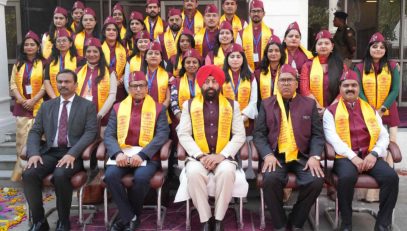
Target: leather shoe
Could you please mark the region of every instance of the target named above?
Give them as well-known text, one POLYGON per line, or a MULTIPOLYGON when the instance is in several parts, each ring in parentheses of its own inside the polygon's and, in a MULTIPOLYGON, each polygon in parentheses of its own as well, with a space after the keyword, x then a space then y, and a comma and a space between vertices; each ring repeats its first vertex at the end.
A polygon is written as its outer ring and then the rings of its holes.
POLYGON ((133 231, 138 229, 140 225, 140 220, 138 219, 133 219, 130 223, 129 230, 133 231))
POLYGON ((203 223, 202 224, 202 231, 213 231, 214 229, 214 223, 213 225, 214 221, 213 220, 215 219, 211 218, 209 220, 203 223))
POLYGON ((59 219, 57 223, 56 231, 69 231, 70 229, 70 225, 69 221, 67 222, 61 222, 59 219))
POLYGON ((392 226, 391 225, 387 226, 382 225, 378 224, 375 224, 374 231, 390 231, 392 230, 392 226))
POLYGON ((118 220, 115 222, 114 223, 110 229, 110 231, 130 231, 130 224, 123 224, 121 220, 118 220))
POLYGON ((215 231, 224 231, 223 222, 218 220, 216 220, 215 223, 215 231))
POLYGON ((50 229, 49 225, 46 219, 42 219, 44 220, 38 222, 34 224, 30 227, 29 231, 49 231, 50 229))

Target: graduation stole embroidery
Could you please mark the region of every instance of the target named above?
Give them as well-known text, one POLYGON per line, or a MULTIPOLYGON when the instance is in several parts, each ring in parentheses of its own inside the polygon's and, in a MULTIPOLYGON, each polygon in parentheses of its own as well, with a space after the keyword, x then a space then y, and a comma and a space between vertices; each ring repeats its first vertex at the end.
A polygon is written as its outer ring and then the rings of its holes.
POLYGON ((218 52, 216 56, 214 54, 214 65, 215 65, 222 69, 225 62, 225 57, 222 47, 219 47, 218 52))
MULTIPOLYGON (((281 116, 280 131, 278 138, 278 145, 279 153, 285 153, 285 162, 287 163, 292 161, 297 160, 298 152, 299 151, 297 146, 296 143, 292 125, 291 112, 289 112, 287 120, 287 116, 283 100, 281 94, 279 94, 275 97, 277 97, 277 101, 281 112, 281 116)), ((295 92, 293 98, 295 98, 296 97, 296 93, 295 92)))
MULTIPOLYGON (((255 50, 254 47, 254 43, 253 24, 249 22, 249 25, 244 29, 243 34, 243 48, 245 52, 250 68, 254 71, 255 70, 254 59, 254 55, 253 55, 255 50)), ((261 27, 261 37, 260 50, 262 51, 266 46, 269 39, 272 35, 272 33, 268 27, 267 26, 267 25, 262 22, 261 27)), ((261 51, 259 55, 258 53, 259 59, 259 63, 262 59, 262 55, 263 55, 261 51)))
MULTIPOLYGON (((157 109, 156 108, 156 103, 150 95, 146 95, 142 106, 141 115, 139 142, 139 146, 144 147, 152 141, 154 133, 156 122, 157 109)), ((118 144, 122 148, 130 146, 125 143, 127 136, 130 124, 131 111, 132 111, 133 98, 129 95, 126 99, 120 102, 117 113, 117 134, 118 144)))
MULTIPOLYGON (((110 78, 109 71, 106 67, 105 74, 103 78, 97 85, 98 107, 98 111, 102 108, 105 102, 106 101, 110 91, 110 78)), ((85 65, 81 68, 77 74, 78 78, 78 86, 76 90, 76 93, 81 96, 82 88, 85 87, 84 84, 88 67, 87 63, 86 65, 85 65)), ((92 82, 92 87, 96 84, 92 82)), ((100 71, 98 68, 98 73, 99 75, 100 71)))
POLYGON ((271 71, 269 66, 268 69, 268 74, 264 74, 262 70, 260 73, 260 79, 259 84, 261 99, 265 99, 271 96, 271 90, 273 87, 273 95, 275 95, 279 93, 278 89, 277 84, 279 78, 279 74, 280 64, 277 69, 276 77, 275 78, 274 83, 272 83, 272 76, 271 71))
POLYGON ((133 56, 130 60, 130 72, 139 71, 141 70, 142 62, 141 56, 140 55, 137 55, 133 56))
MULTIPOLYGON (((31 98, 35 97, 40 91, 43 83, 43 65, 41 61, 35 61, 32 66, 30 79, 30 83, 32 90, 31 98)), ((23 88, 23 84, 24 74, 26 70, 26 64, 23 64, 20 68, 18 72, 16 74, 16 83, 18 91, 23 98, 25 98, 23 88)), ((43 101, 41 98, 34 106, 33 111, 33 116, 35 117, 43 101)))
MULTIPOLYGON (((389 94, 392 82, 392 77, 387 65, 382 68, 381 74, 380 72, 376 77, 373 67, 367 76, 363 70, 363 74, 362 81, 363 89, 367 98, 368 103, 373 106, 376 110, 380 109, 389 94)), ((384 115, 389 115, 389 110, 385 111, 384 115)))
MULTIPOLYGON (((189 82, 188 78, 186 74, 184 74, 184 75, 180 80, 178 92, 178 100, 180 109, 182 110, 182 107, 183 103, 191 98, 192 98, 190 90, 189 82)), ((196 79, 195 78, 194 85, 194 96, 201 94, 201 90, 198 84, 196 79)))
MULTIPOLYGON (((195 141, 205 155, 210 153, 208 144, 205 133, 205 122, 204 118, 203 109, 204 100, 202 95, 197 95, 191 102, 190 114, 192 123, 193 135, 195 141)), ((218 130, 216 148, 216 154, 219 154, 224 148, 230 140, 231 127, 232 125, 233 109, 226 97, 219 93, 219 109, 218 130)))
MULTIPOLYGON (((314 57, 311 52, 301 45, 300 44, 299 48, 306 56, 309 60, 310 59, 314 57)), ((288 64, 288 52, 286 48, 285 51, 286 57, 285 64, 288 64)))
POLYGON ((146 28, 147 32, 150 34, 151 29, 154 29, 154 41, 158 36, 158 35, 164 32, 164 24, 161 18, 162 17, 158 17, 156 22, 154 28, 150 28, 149 16, 148 15, 144 21, 146 28))
POLYGON ((163 39, 168 59, 169 58, 177 53, 177 43, 181 33, 177 32, 175 39, 172 32, 169 28, 164 34, 163 39))
MULTIPOLYGON (((158 93, 158 103, 163 103, 166 97, 166 94, 168 86, 169 77, 167 72, 162 67, 158 67, 156 77, 154 78, 156 78, 158 93)), ((146 79, 148 82, 148 75, 146 75, 146 79)), ((154 79, 153 85, 154 84, 156 84, 154 79)), ((150 95, 150 92, 149 93, 150 95)))
POLYGON ((324 106, 323 86, 324 76, 323 69, 318 56, 316 56, 313 60, 311 69, 310 74, 310 91, 314 96, 319 104, 322 106, 324 106))
POLYGON ((203 41, 205 36, 206 30, 206 28, 203 28, 197 32, 194 37, 195 43, 195 48, 200 54, 202 57, 203 51, 203 41))
MULTIPOLYGON (((349 124, 349 114, 345 104, 342 98, 340 98, 338 104, 335 114, 335 125, 336 131, 343 142, 344 141, 351 148, 351 136, 349 124)), ((359 99, 360 104, 363 117, 369 133, 370 135, 370 141, 368 151, 370 152, 374 147, 379 136, 381 129, 377 121, 375 113, 376 113, 368 103, 364 101, 359 99)), ((336 158, 343 158, 345 157, 337 153, 336 158)))
MULTIPOLYGON (((243 29, 241 20, 240 19, 237 15, 234 15, 232 19, 232 28, 234 37, 234 41, 236 41, 237 36, 239 32, 239 31, 243 29)), ((219 24, 223 23, 222 22, 227 20, 225 15, 222 15, 220 19, 220 20, 219 24)))
POLYGON ((77 34, 76 35, 74 43, 77 51, 78 56, 83 57, 84 50, 83 52, 84 47, 85 37, 86 39, 85 32, 83 31, 77 34))
POLYGON ((246 108, 249 103, 250 99, 251 91, 251 80, 247 80, 241 81, 241 79, 239 75, 238 85, 236 86, 233 80, 233 75, 231 70, 229 70, 229 75, 231 76, 232 80, 229 82, 225 82, 222 87, 222 91, 224 96, 229 99, 231 100, 235 100, 239 102, 240 109, 241 111, 245 108, 246 108), (237 86, 237 88, 237 98, 236 100, 235 90, 237 86))
MULTIPOLYGON (((194 34, 201 30, 204 26, 204 19, 201 13, 197 10, 196 11, 194 17, 194 27, 193 32, 194 34)), ((185 27, 185 22, 187 19, 184 13, 184 11, 182 11, 182 18, 184 19, 183 22, 182 27, 186 28, 185 27)), ((188 29, 190 29, 189 27, 188 29)))
MULTIPOLYGON (((116 42, 115 51, 115 68, 117 75, 117 79, 120 80, 123 76, 127 58, 126 53, 126 49, 118 42, 116 42)), ((111 64, 110 53, 110 49, 106 41, 102 44, 102 49, 108 66, 112 65, 111 64)))
MULTIPOLYGON (((60 58, 58 58, 57 63, 56 62, 55 64, 53 60, 50 64, 49 71, 50 82, 53 89, 55 95, 58 96, 60 95, 59 90, 58 92, 56 77, 57 75, 61 70, 60 58)), ((68 69, 74 71, 76 70, 77 66, 77 59, 76 57, 72 57, 70 51, 68 51, 65 56, 64 59, 64 69, 68 69), (73 58, 72 59, 71 61, 71 57, 73 58)))

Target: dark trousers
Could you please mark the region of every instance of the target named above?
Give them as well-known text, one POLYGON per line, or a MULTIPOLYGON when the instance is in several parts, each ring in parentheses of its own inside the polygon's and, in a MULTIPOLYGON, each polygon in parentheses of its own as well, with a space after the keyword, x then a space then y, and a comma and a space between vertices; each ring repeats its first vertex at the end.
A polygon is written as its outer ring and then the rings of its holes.
POLYGON ((135 168, 125 167, 119 167, 115 165, 109 165, 106 170, 104 180, 108 188, 111 193, 113 201, 117 205, 119 212, 119 216, 120 220, 124 223, 129 223, 135 214, 138 218, 140 216, 145 198, 149 191, 150 187, 150 180, 160 166, 160 162, 156 161, 147 161, 147 165, 135 168), (133 173, 133 186, 127 190, 121 182, 123 176, 130 173, 133 173))
POLYGON ((286 164, 282 161, 280 161, 282 168, 277 166, 276 170, 274 171, 264 173, 264 196, 265 202, 271 215, 272 223, 274 229, 284 228, 287 224, 287 218, 283 206, 283 190, 288 181, 287 172, 293 172, 296 176, 296 181, 299 191, 299 196, 288 219, 289 224, 298 228, 302 228, 307 219, 309 213, 312 205, 314 204, 322 189, 323 183, 323 178, 313 177, 309 170, 303 171, 304 165, 296 161, 291 162, 286 164))
POLYGON ((73 188, 70 180, 73 175, 83 169, 83 162, 81 158, 77 158, 74 163, 74 168, 66 168, 66 166, 56 168, 58 161, 66 154, 69 149, 65 148, 53 148, 41 156, 42 157, 43 165, 39 163, 36 168, 32 167, 24 171, 22 176, 23 182, 24 193, 31 211, 34 224, 44 219, 44 212, 42 194, 42 190, 43 186, 42 181, 48 175, 52 173, 53 175, 52 182, 55 188, 56 200, 56 209, 57 207, 59 221, 65 224, 69 224, 70 209, 72 201, 73 188))
MULTIPOLYGON (((396 172, 386 162, 379 158, 374 167, 365 173, 375 178, 380 187, 379 201, 380 201, 378 216, 375 223, 385 226, 391 225, 392 216, 392 212, 395 206, 397 199, 399 187, 399 178, 396 172)), ((336 159, 334 163, 334 171, 338 177, 337 192, 339 207, 343 225, 348 226, 352 225, 352 203, 355 185, 359 174, 356 167, 349 159, 342 158, 340 159, 336 159)))

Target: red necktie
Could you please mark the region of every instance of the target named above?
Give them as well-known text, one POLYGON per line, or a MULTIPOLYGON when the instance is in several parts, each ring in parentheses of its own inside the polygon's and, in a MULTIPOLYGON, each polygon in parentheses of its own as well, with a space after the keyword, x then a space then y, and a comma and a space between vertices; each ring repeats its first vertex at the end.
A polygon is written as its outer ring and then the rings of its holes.
POLYGON ((67 137, 68 119, 67 104, 71 101, 63 101, 63 106, 62 111, 60 117, 59 123, 58 138, 58 146, 61 147, 67 147, 68 143, 67 137))

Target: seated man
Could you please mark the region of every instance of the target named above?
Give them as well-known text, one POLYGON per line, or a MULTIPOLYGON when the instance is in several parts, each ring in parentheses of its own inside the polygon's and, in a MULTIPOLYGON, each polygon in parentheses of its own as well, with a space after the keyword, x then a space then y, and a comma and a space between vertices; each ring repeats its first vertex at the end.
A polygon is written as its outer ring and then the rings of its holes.
POLYGON ((136 71, 131 73, 129 77, 129 96, 121 102, 115 104, 111 113, 105 133, 104 143, 106 147, 107 153, 111 160, 115 160, 115 164, 107 166, 104 179, 111 194, 114 202, 117 206, 120 214, 110 230, 135 230, 140 224, 140 217, 144 200, 150 188, 149 182, 152 177, 161 166, 159 151, 168 139, 169 133, 169 127, 166 115, 166 107, 156 102, 148 94, 147 80, 143 72, 136 71), (122 176, 133 172, 134 178, 134 183, 127 193, 124 186, 121 182, 122 176), (141 151, 136 151, 134 147, 141 147, 141 151))
POLYGON ((296 94, 296 90, 298 87, 297 70, 289 65, 284 65, 281 67, 277 85, 279 92, 277 95, 268 98, 261 103, 259 115, 255 122, 254 138, 254 142, 264 162, 262 169, 264 176, 264 192, 265 202, 272 218, 274 230, 286 230, 286 227, 291 230, 301 229, 307 219, 311 207, 322 190, 324 174, 320 165, 320 157, 323 151, 324 145, 324 140, 322 127, 322 123, 318 114, 315 101, 309 98, 296 94), (296 176, 298 186, 300 190, 297 202, 287 220, 283 206, 283 190, 288 181, 287 172, 293 172, 296 176))
POLYGON ((44 102, 38 112, 33 126, 28 135, 27 142, 27 152, 28 162, 23 173, 23 181, 24 193, 30 208, 32 214, 33 224, 29 231, 49 230, 49 226, 44 214, 42 195, 42 184, 43 178, 52 173, 53 177, 52 182, 55 187, 56 201, 56 206, 58 213, 58 220, 56 230, 61 231, 70 230, 70 224, 69 220, 73 189, 72 185, 70 181, 72 176, 83 169, 83 164, 81 155, 85 148, 95 140, 98 129, 97 126, 97 117, 95 105, 83 98, 75 94, 77 83, 77 76, 73 71, 65 70, 57 74, 57 85, 60 97, 44 102), (41 139, 45 135, 46 142, 43 145, 41 139))
POLYGON ((225 80, 225 76, 223 71, 215 65, 207 65, 200 68, 197 74, 197 82, 201 89, 202 95, 198 95, 188 101, 184 102, 179 126, 177 131, 180 143, 185 149, 189 156, 186 165, 186 172, 188 192, 194 204, 198 211, 201 223, 203 223, 203 230, 214 230, 214 217, 216 220, 216 230, 223 230, 223 226, 222 222, 231 199, 237 164, 234 157, 246 140, 244 126, 238 103, 224 97, 220 92, 220 86, 222 86, 225 80), (215 194, 215 210, 213 219, 208 199, 207 183, 209 179, 208 175, 209 171, 214 173, 216 193, 215 194))
POLYGON ((352 201, 354 192, 354 188, 359 173, 367 174, 375 178, 380 187, 380 194, 379 199, 380 203, 379 210, 374 230, 391 230, 392 216, 392 212, 394 208, 398 197, 399 179, 397 174, 383 159, 387 154, 387 148, 389 144, 389 136, 386 129, 382 126, 382 121, 378 113, 366 102, 358 98, 360 86, 357 75, 354 71, 349 70, 343 74, 340 80, 340 93, 341 97, 339 101, 328 107, 323 116, 324 131, 327 142, 331 144, 337 154, 334 164, 334 172, 338 175, 337 193, 339 205, 339 210, 341 215, 342 221, 340 230, 352 230, 352 201))

